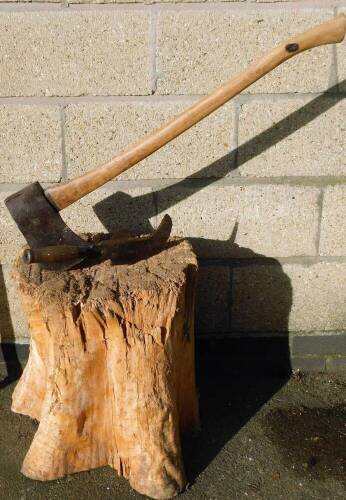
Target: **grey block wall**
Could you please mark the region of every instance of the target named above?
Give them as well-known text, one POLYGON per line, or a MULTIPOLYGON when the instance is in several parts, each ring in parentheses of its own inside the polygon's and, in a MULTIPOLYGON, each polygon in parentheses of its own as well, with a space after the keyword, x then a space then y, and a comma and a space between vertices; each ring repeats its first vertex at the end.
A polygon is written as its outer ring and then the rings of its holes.
MULTIPOLYGON (((320 47, 293 58, 179 138, 112 182, 61 213, 75 231, 111 231, 123 228, 145 232, 156 226, 165 212, 172 216, 175 235, 190 238, 201 262, 197 314, 198 335, 216 338, 283 337, 290 343, 293 369, 346 371, 346 203, 346 154, 345 139, 346 42, 337 46, 320 47)), ((65 181, 111 158, 116 152, 152 130, 213 89, 280 41, 346 10, 346 0, 261 1, 186 1, 139 2, 127 0, 54 2, 0 2, 0 329, 2 342, 28 343, 28 331, 10 275, 11 263, 24 241, 4 207, 5 197, 36 179, 45 185, 65 181)))

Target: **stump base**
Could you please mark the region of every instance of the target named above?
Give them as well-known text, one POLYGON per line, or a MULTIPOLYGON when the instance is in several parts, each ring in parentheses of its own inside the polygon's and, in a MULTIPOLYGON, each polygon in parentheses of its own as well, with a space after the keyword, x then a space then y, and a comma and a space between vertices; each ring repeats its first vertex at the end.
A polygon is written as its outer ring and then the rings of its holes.
POLYGON ((22 472, 31 479, 52 480, 68 474, 108 465, 127 478, 134 489, 153 498, 170 498, 180 492, 186 484, 181 453, 180 436, 182 432, 197 430, 199 424, 195 383, 194 350, 194 305, 197 268, 196 259, 187 241, 174 241, 158 254, 132 265, 113 266, 110 261, 88 268, 64 272, 40 271, 35 264, 28 266, 17 260, 14 273, 22 297, 31 335, 30 354, 26 368, 14 392, 12 410, 39 420, 40 424, 22 466, 22 472))

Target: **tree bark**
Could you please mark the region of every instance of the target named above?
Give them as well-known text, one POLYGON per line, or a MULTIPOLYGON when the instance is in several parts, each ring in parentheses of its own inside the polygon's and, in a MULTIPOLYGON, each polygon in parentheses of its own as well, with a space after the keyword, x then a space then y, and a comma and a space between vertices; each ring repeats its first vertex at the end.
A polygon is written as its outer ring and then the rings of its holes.
POLYGON ((40 271, 37 265, 25 265, 18 258, 14 270, 14 276, 20 291, 31 334, 29 361, 13 395, 12 410, 41 421, 22 466, 22 473, 33 479, 50 480, 72 473, 108 465, 127 478, 134 489, 150 497, 160 499, 173 497, 184 488, 186 482, 182 460, 180 436, 183 432, 197 430, 199 422, 195 382, 194 349, 194 309, 197 266, 195 255, 187 242, 178 240, 169 243, 159 254, 130 265, 114 265, 109 261, 87 268, 62 272, 40 271))

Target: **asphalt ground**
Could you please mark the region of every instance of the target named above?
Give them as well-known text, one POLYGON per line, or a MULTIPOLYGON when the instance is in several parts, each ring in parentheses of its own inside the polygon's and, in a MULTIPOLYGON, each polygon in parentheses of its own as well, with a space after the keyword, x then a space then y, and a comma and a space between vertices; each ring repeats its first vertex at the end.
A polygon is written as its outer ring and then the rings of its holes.
MULTIPOLYGON (((275 345, 261 341, 237 345, 221 341, 197 343, 196 361, 202 428, 199 435, 183 439, 184 462, 189 482, 187 489, 179 496, 183 500, 197 499, 220 500, 256 499, 275 500, 346 500, 346 376, 335 376, 324 374, 290 374, 287 341, 283 340, 275 345)), ((57 500, 104 499, 135 500, 143 497, 131 489, 125 479, 119 478, 110 467, 72 475, 55 481, 41 482, 30 480, 20 473, 21 464, 37 427, 37 421, 10 412, 11 396, 20 368, 2 365, 0 373, 3 381, 0 385, 0 498, 8 500, 57 500), (11 376, 6 378, 9 368, 11 376)))

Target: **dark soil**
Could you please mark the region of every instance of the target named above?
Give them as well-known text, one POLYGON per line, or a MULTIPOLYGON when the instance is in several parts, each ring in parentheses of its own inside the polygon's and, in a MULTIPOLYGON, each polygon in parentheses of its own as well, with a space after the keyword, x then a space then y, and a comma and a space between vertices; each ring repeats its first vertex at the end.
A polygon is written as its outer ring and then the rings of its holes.
MULTIPOLYGON (((261 351, 244 356, 236 351, 229 352, 220 341, 214 345, 200 346, 197 353, 198 381, 200 396, 202 429, 199 435, 184 441, 185 463, 190 484, 187 490, 181 495, 181 499, 235 500, 246 498, 266 500, 344 500, 346 496, 346 378, 327 375, 296 375, 289 377, 282 356, 272 355, 270 364, 261 351)), ((0 389, 0 498, 8 500, 78 500, 86 498, 127 500, 144 498, 129 488, 127 481, 118 477, 110 467, 69 476, 60 480, 42 483, 25 478, 20 472, 20 466, 38 424, 26 417, 14 414, 10 411, 11 395, 15 382, 0 389)), ((7 376, 4 367, 1 375, 7 376)))

